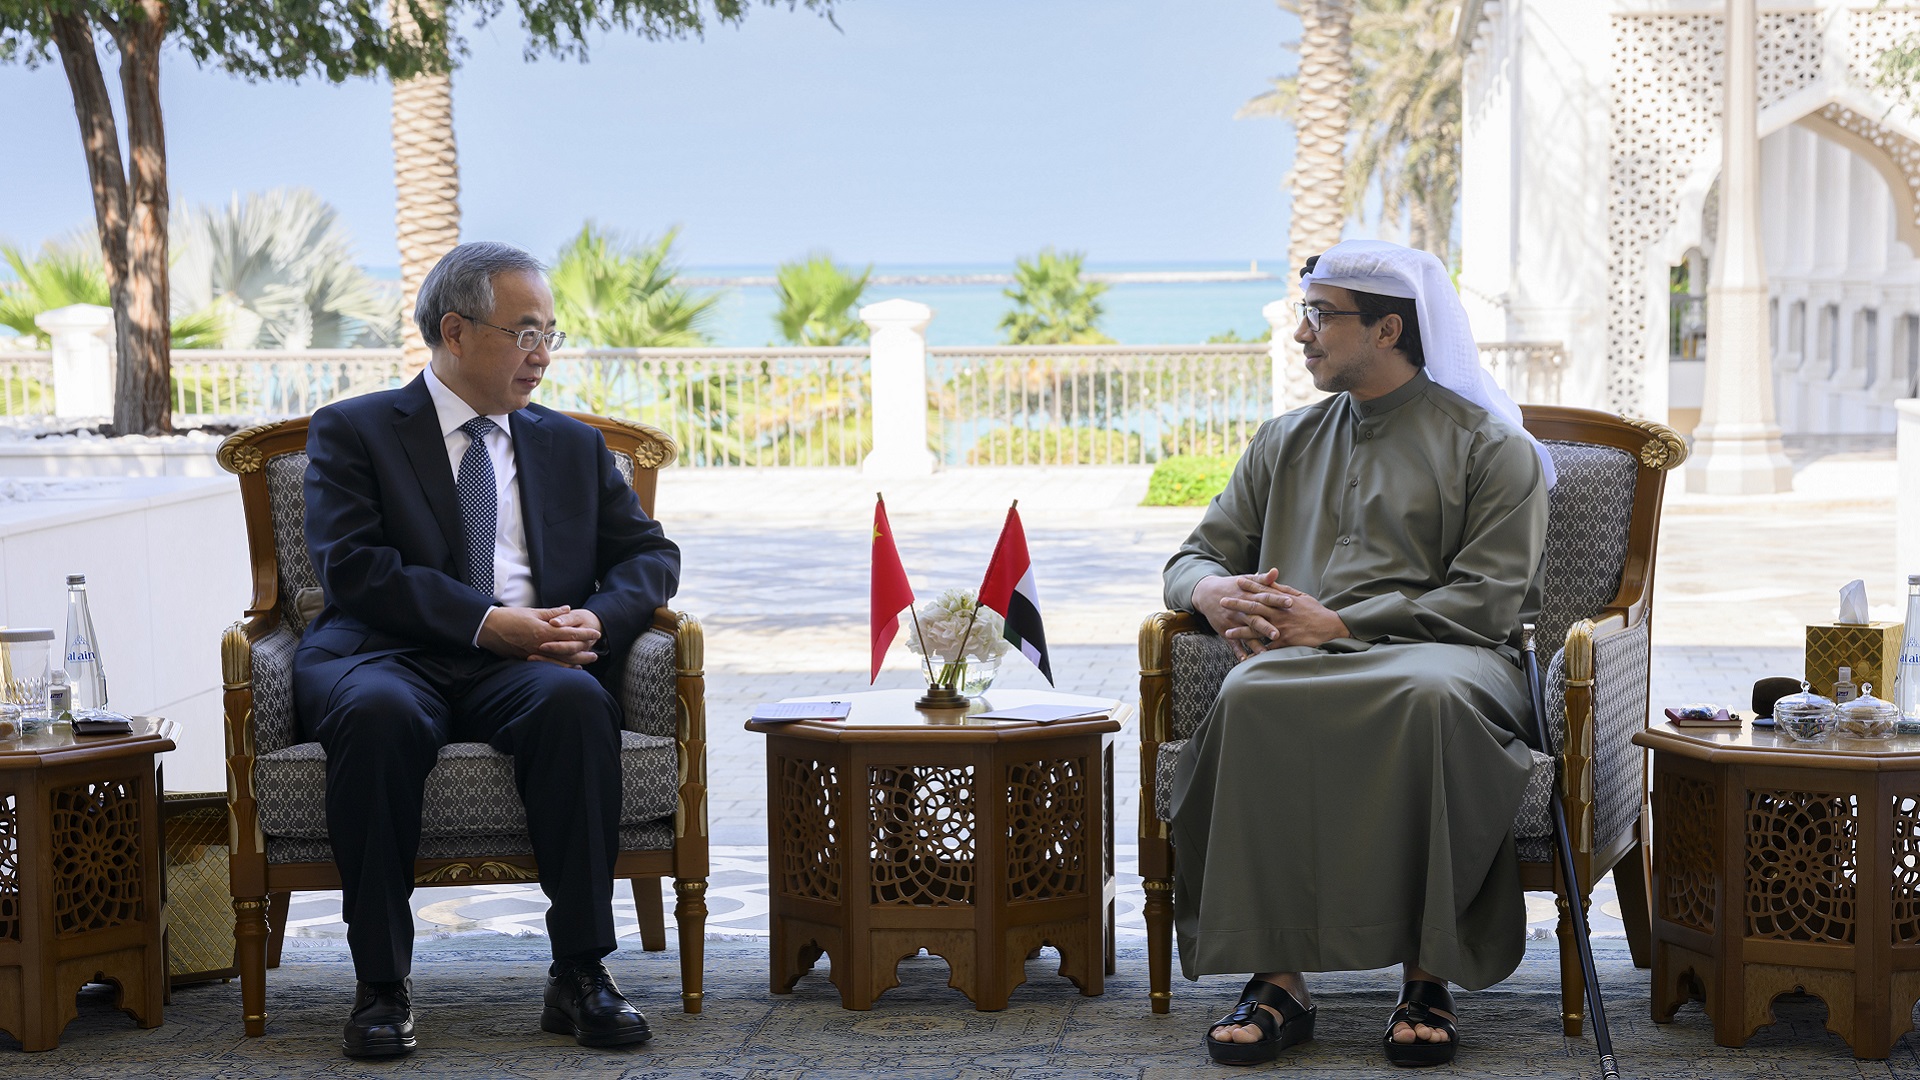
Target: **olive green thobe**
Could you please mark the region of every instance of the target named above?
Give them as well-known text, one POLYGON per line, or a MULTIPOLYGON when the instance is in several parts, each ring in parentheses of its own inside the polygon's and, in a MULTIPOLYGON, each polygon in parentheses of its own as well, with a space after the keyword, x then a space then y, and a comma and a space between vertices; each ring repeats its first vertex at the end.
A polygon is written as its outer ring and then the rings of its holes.
POLYGON ((1539 610, 1536 575, 1547 522, 1547 484, 1530 439, 1422 374, 1384 397, 1361 403, 1343 392, 1262 425, 1225 488, 1164 572, 1166 604, 1188 610, 1195 585, 1205 576, 1279 570, 1279 579, 1338 612, 1351 634, 1318 647, 1280 647, 1237 663, 1179 760, 1172 793, 1176 925, 1183 973, 1365 970, 1409 961, 1473 990, 1511 974, 1524 952, 1524 904, 1510 829, 1530 770, 1528 694, 1517 659, 1521 625, 1539 610))

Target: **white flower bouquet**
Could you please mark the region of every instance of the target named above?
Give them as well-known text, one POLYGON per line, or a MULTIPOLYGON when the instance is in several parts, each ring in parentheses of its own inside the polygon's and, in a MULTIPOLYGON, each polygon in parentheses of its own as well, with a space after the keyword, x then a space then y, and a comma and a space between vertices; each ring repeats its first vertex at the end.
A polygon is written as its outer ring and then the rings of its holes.
POLYGON ((933 677, 934 685, 956 688, 968 682, 967 673, 969 662, 991 661, 995 663, 979 665, 990 670, 1010 647, 1003 634, 1003 621, 995 611, 979 607, 973 590, 956 589, 945 592, 919 609, 917 632, 907 634, 911 652, 927 655, 941 662, 941 667, 933 677))

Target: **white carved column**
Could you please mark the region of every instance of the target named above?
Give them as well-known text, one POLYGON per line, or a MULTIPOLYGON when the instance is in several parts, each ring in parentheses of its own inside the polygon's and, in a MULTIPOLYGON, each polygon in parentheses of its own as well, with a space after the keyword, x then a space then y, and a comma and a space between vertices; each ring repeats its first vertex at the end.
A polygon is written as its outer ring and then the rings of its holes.
POLYGON ((1311 376, 1304 365, 1299 344, 1292 339, 1300 321, 1294 312, 1293 300, 1272 301, 1263 307, 1262 313, 1271 327, 1271 344, 1269 352, 1272 378, 1272 412, 1276 416, 1315 400, 1322 394, 1312 385, 1311 376))
POLYGON ((1718 235, 1708 302, 1708 349, 1701 421, 1695 433, 1695 452, 1686 467, 1688 491, 1721 494, 1771 493, 1791 490, 1791 469, 1783 451, 1775 418, 1767 325, 1768 293, 1759 228, 1757 102, 1757 21, 1754 0, 1728 0, 1718 235))
POLYGON ((51 340, 54 415, 62 417, 111 417, 113 413, 113 360, 114 326, 112 309, 95 305, 79 304, 40 313, 33 321, 51 340))
POLYGON ((870 353, 872 388, 872 450, 860 465, 865 475, 910 477, 931 475, 935 460, 928 449, 928 410, 925 331, 934 312, 927 305, 897 298, 861 307, 859 316, 871 330, 870 353))

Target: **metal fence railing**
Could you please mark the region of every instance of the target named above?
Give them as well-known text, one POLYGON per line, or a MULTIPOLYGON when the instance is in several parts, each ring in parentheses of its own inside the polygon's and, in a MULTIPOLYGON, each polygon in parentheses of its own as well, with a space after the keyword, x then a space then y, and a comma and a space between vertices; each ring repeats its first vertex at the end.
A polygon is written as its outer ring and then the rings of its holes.
POLYGON ((175 424, 184 425, 229 419, 304 415, 334 401, 401 385, 408 376, 399 349, 231 350, 181 350, 171 354, 171 376, 175 424))
POLYGON ((935 421, 929 438, 937 458, 946 464, 1142 464, 1178 454, 1237 454, 1259 424, 1272 416, 1271 362, 1266 344, 1250 343, 1182 346, 982 346, 929 349, 929 407, 935 421))
MULTIPOLYGON (((929 447, 944 465, 1147 464, 1180 454, 1235 455, 1275 409, 1275 367, 1267 343, 1146 346, 1094 345, 937 347, 926 350, 929 447)), ((694 466, 856 466, 871 449, 874 407, 869 349, 860 346, 835 348, 568 349, 555 353, 537 400, 546 405, 643 421, 667 431, 681 447, 681 463, 694 466)), ((173 409, 179 426, 303 415, 342 398, 402 385, 410 377, 398 349, 287 350, 176 350, 172 355, 173 409)), ((1568 359, 1564 346, 1554 342, 1482 343, 1482 362, 1520 402, 1558 404, 1568 359)), ((0 351, 0 417, 50 417, 54 404, 51 352, 0 351)), ((1291 358, 1283 369, 1285 407, 1303 404, 1318 394, 1291 358)))
POLYGON ((54 402, 51 353, 44 351, 0 351, 0 417, 36 417, 53 415, 54 402))
POLYGON ((550 407, 580 410, 645 422, 667 431, 681 447, 681 463, 700 466, 857 465, 871 447, 871 381, 866 347, 835 348, 767 348, 747 350, 710 348, 561 350, 548 368, 539 400, 550 407))

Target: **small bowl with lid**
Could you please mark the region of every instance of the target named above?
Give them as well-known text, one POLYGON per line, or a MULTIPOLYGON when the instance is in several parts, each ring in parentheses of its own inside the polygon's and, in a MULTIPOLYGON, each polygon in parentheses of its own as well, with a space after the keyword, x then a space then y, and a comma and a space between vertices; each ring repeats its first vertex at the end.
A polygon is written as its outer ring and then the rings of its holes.
POLYGON ((1895 736, 1900 719, 1899 707, 1891 702, 1872 696, 1872 683, 1864 683, 1861 697, 1836 705, 1834 711, 1835 720, 1833 734, 1842 737, 1860 739, 1888 739, 1895 736))
POLYGON ((1812 742, 1826 739, 1835 725, 1835 703, 1830 699, 1812 692, 1808 683, 1802 681, 1800 693, 1787 695, 1777 700, 1774 706, 1774 716, 1777 730, 1784 733, 1795 741, 1812 742))

